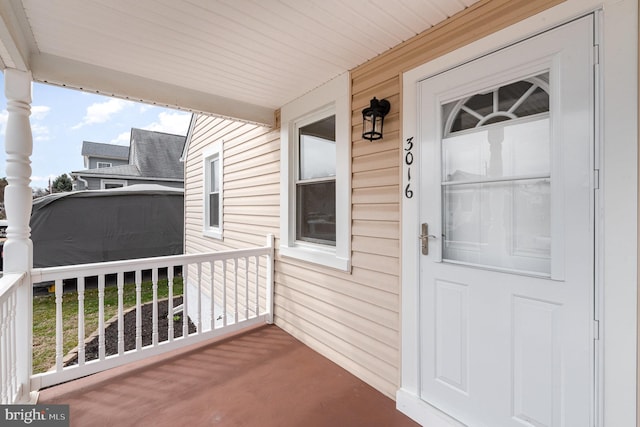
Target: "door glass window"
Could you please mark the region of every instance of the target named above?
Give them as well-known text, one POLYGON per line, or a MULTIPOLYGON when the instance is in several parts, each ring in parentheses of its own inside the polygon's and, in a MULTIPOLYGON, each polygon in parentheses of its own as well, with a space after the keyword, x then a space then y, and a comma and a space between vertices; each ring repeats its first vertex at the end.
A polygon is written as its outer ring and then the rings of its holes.
POLYGON ((457 100, 443 105, 442 174, 443 260, 546 275, 550 273, 551 223, 551 182, 548 72, 540 75, 457 100))

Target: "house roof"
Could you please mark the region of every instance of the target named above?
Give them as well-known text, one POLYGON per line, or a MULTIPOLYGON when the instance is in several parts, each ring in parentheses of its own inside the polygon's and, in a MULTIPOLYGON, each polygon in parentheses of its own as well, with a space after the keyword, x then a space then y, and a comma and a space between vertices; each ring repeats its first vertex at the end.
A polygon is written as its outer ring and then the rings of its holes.
POLYGON ((142 176, 182 179, 184 175, 183 164, 179 162, 185 142, 185 137, 177 135, 165 133, 132 128, 131 133, 131 149, 130 164, 135 165, 142 176))
POLYGON ((276 109, 343 73, 369 60, 468 7, 476 7, 477 0, 410 0, 397 2, 325 0, 321 2, 266 0, 258 2, 247 0, 224 1, 176 0, 160 2, 156 0, 115 1, 81 0, 15 0, 0 2, 0 67, 31 71, 35 80, 115 96, 272 126, 276 109))
POLYGON ((133 128, 131 132, 130 147, 126 147, 129 152, 129 164, 103 168, 89 169, 71 172, 72 176, 87 176, 117 178, 152 178, 173 181, 182 181, 184 176, 183 164, 179 161, 186 141, 184 136, 133 128))
POLYGON ((82 156, 127 160, 129 156, 129 147, 127 146, 111 144, 83 141, 82 150, 81 152, 82 156))

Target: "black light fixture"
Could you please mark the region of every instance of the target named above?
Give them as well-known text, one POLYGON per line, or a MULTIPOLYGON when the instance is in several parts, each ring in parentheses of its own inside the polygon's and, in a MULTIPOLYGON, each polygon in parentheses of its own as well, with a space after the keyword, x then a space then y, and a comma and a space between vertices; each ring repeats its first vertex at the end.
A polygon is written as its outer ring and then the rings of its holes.
POLYGON ((362 110, 363 120, 363 132, 362 137, 370 141, 378 140, 383 138, 383 124, 385 115, 390 111, 390 103, 386 99, 378 100, 375 96, 370 102, 370 106, 362 110))

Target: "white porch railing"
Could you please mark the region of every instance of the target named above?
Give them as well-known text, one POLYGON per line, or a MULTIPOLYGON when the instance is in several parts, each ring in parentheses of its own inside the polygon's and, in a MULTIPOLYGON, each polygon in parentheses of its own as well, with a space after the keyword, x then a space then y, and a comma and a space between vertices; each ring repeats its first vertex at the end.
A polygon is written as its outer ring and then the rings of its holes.
POLYGON ((0 380, 1 385, 0 396, 0 404, 13 404, 25 399, 22 393, 27 383, 21 376, 18 367, 19 361, 29 357, 28 350, 30 343, 28 339, 23 339, 29 335, 25 331, 30 325, 20 325, 18 317, 18 302, 21 297, 20 292, 24 293, 26 287, 30 285, 25 280, 27 274, 10 274, 0 278, 0 380))
POLYGON ((56 337, 55 366, 47 372, 31 376, 31 391, 67 381, 233 332, 258 324, 273 322, 273 236, 268 236, 267 245, 263 247, 199 254, 162 257, 70 266, 35 269, 31 272, 32 283, 55 282, 56 320, 56 337), (69 366, 64 365, 63 338, 64 287, 75 284, 77 291, 77 363, 69 366), (107 354, 105 343, 105 312, 104 301, 106 282, 115 275, 118 296, 117 319, 117 351, 112 355, 107 354), (135 349, 125 350, 125 308, 123 302, 125 274, 134 276, 136 298, 135 349), (85 352, 85 304, 98 304, 98 357, 88 361, 85 352), (152 328, 152 337, 149 344, 143 346, 142 331, 142 292, 143 274, 151 275, 153 323, 152 328), (183 291, 182 308, 196 326, 195 332, 190 332, 187 316, 183 316, 181 337, 174 337, 174 286, 180 279, 179 274, 173 274, 181 268, 182 273, 183 291), (159 276, 165 272, 168 290, 167 309, 168 335, 166 340, 160 341, 158 333, 158 298, 159 276), (86 279, 97 277, 97 301, 88 301, 85 292, 86 279))

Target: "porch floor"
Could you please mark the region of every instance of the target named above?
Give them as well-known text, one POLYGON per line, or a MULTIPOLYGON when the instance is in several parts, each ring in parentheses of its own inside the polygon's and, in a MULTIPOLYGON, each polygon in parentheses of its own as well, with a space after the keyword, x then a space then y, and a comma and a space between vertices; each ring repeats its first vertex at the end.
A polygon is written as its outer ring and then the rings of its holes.
POLYGON ((206 344, 97 374, 40 391, 39 404, 70 404, 70 426, 210 426, 346 426, 414 426, 418 425, 395 409, 395 402, 303 344, 276 326, 265 326, 213 343, 206 344))

